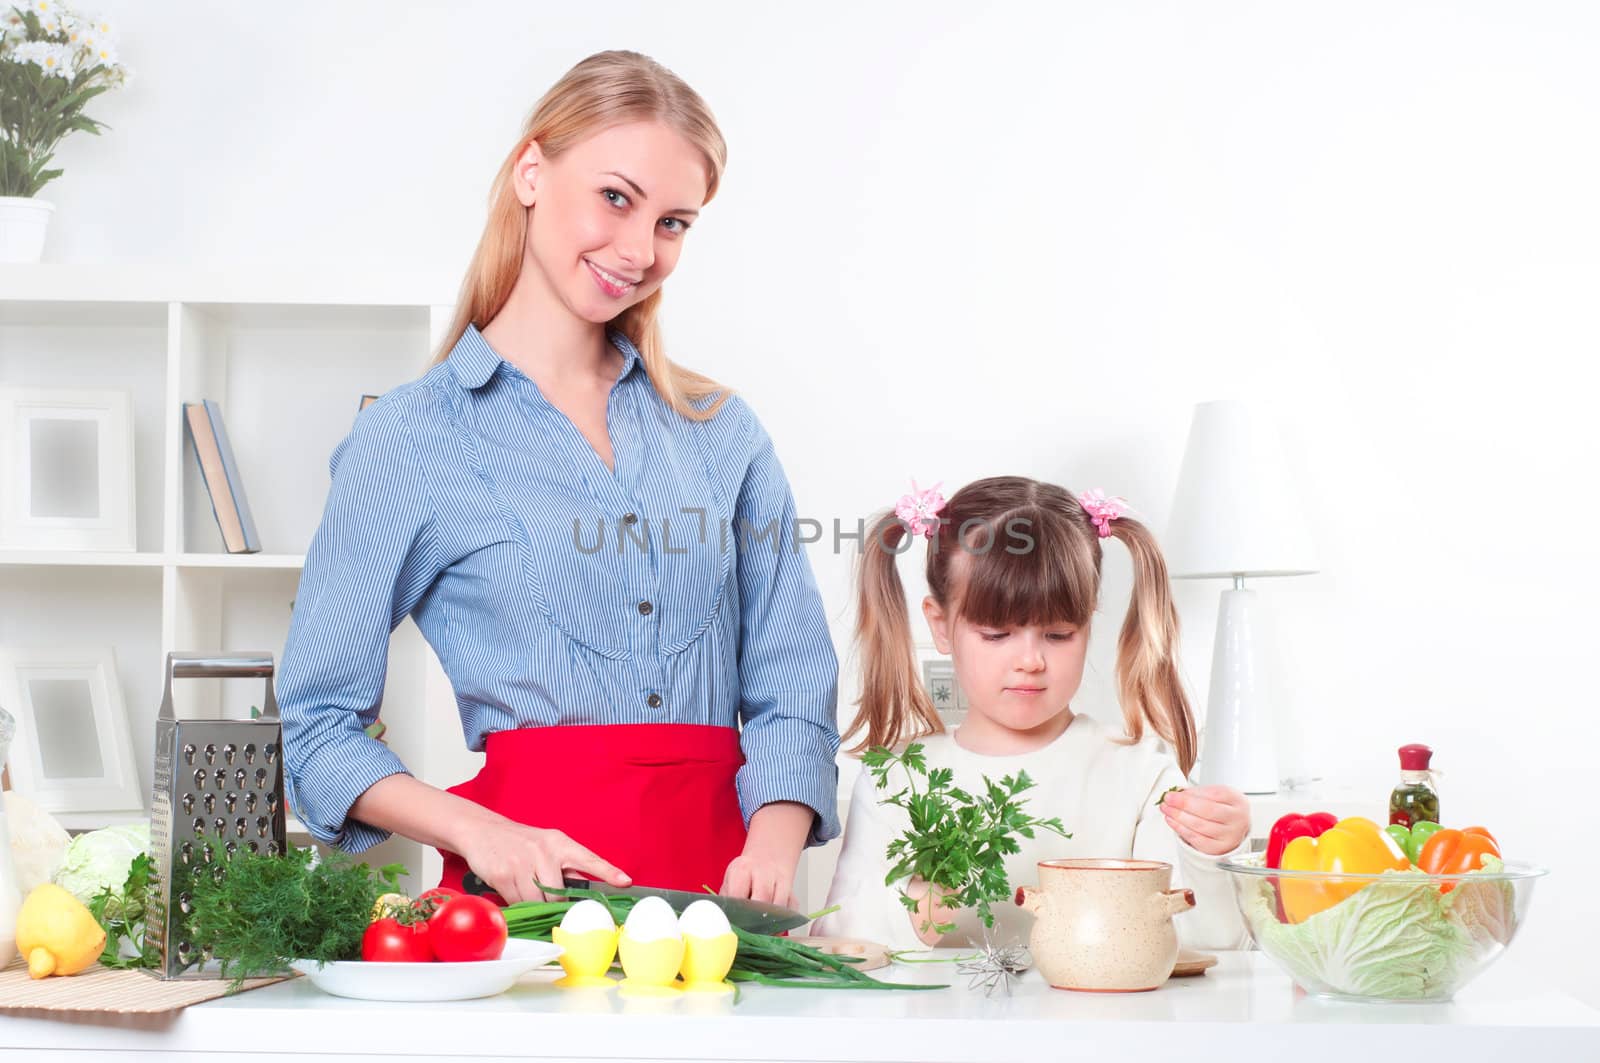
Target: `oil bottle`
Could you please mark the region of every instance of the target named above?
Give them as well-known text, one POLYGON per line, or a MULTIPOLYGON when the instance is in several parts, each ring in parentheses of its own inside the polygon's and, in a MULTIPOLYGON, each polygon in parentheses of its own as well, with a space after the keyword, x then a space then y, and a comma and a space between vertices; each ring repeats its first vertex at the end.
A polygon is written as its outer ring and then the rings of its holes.
POLYGON ((1392 791, 1389 802, 1389 823, 1410 827, 1421 821, 1439 822, 1439 799, 1433 787, 1433 772, 1429 769, 1432 753, 1431 747, 1421 744, 1408 744, 1398 749, 1401 768, 1401 783, 1392 791))

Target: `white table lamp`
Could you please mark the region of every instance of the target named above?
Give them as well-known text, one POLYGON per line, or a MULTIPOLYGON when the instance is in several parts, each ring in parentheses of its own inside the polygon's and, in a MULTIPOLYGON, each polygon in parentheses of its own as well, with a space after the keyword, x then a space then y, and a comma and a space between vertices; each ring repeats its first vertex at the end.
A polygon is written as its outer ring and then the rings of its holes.
POLYGON ((1282 444, 1271 418, 1261 408, 1239 399, 1200 403, 1195 410, 1163 548, 1172 578, 1233 580, 1233 589, 1222 591, 1197 779, 1200 784, 1225 784, 1247 793, 1273 793, 1279 787, 1273 707, 1269 702, 1252 627, 1256 596, 1243 585, 1247 577, 1303 575, 1317 572, 1316 556, 1283 455, 1282 444))

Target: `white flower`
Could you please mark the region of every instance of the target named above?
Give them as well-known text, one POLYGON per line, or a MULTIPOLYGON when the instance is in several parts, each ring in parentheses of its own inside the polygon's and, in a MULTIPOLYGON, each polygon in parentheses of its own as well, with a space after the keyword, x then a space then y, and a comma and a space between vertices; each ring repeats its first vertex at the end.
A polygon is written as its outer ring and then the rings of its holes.
POLYGON ((52 44, 43 65, 48 73, 70 80, 76 72, 77 66, 71 45, 62 44, 52 44))
POLYGON ((14 50, 16 60, 20 62, 31 62, 49 74, 69 78, 73 75, 74 65, 70 47, 64 45, 46 41, 20 43, 14 50))
POLYGON ((5 13, 0 14, 0 29, 11 32, 20 37, 25 33, 26 27, 25 21, 20 11, 13 7, 8 9, 5 13))
POLYGON ((83 53, 80 66, 89 67, 98 65, 110 68, 115 68, 117 64, 117 57, 115 51, 108 41, 95 39, 91 41, 83 53))

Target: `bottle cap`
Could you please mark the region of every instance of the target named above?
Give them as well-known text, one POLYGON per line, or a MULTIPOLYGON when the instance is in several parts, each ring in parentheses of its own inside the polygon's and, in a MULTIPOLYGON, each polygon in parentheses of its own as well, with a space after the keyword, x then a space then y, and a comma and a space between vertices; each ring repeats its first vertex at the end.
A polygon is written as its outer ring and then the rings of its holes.
POLYGON ((1428 771, 1432 752, 1431 748, 1422 744, 1410 744, 1400 747, 1398 751, 1402 770, 1411 771, 1428 771))

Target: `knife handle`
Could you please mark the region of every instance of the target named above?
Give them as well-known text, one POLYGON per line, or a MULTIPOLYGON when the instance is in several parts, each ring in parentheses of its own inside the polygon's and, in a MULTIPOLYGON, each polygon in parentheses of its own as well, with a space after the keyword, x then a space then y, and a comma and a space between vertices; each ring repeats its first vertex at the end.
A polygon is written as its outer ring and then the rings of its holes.
MULTIPOLYGON (((474 872, 469 870, 464 873, 462 880, 462 888, 465 893, 476 895, 487 895, 495 892, 485 881, 474 872)), ((562 885, 567 889, 591 887, 593 883, 587 880, 565 877, 562 885)))

